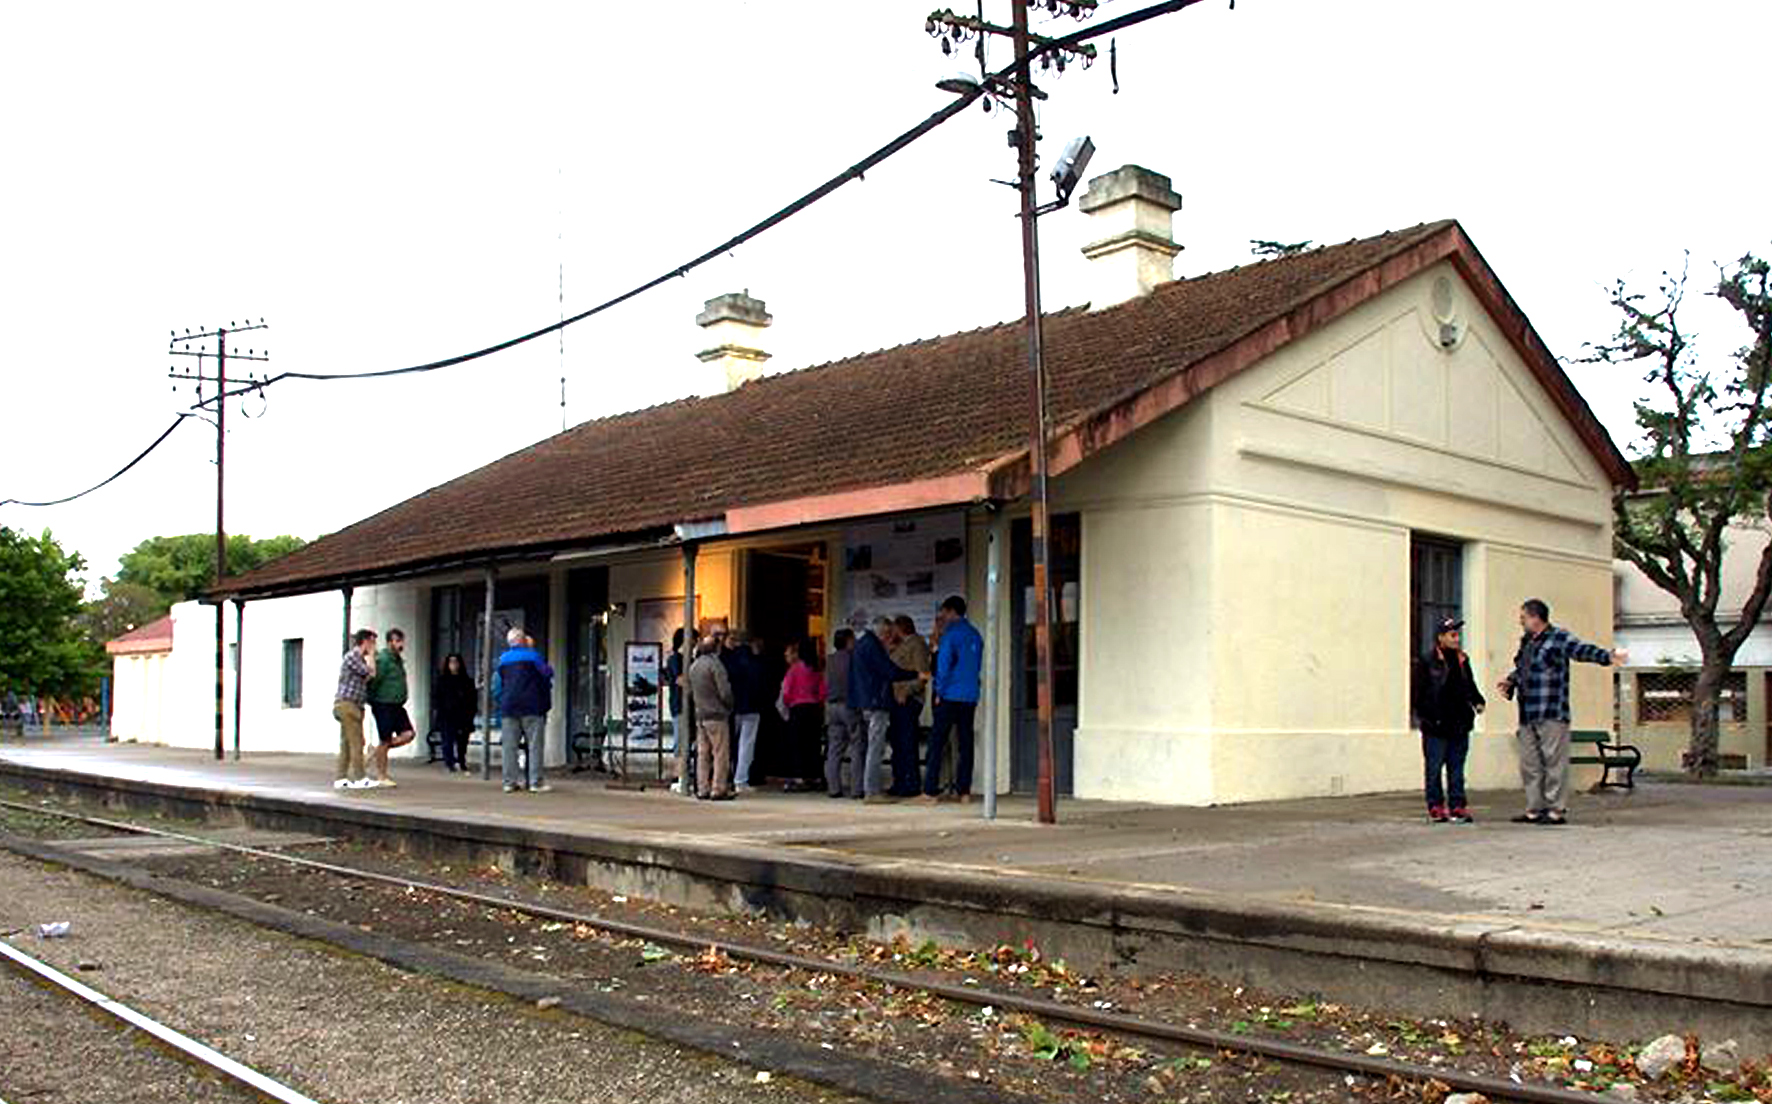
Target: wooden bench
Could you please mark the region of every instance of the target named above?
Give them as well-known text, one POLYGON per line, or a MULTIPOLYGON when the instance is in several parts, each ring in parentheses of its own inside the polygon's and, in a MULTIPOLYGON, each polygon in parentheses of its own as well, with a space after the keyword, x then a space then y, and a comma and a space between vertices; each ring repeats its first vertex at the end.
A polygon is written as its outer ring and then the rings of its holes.
POLYGON ((1592 754, 1572 754, 1570 764, 1602 766, 1602 776, 1595 788, 1603 789, 1612 786, 1634 790, 1634 772, 1639 766, 1642 758, 1640 750, 1633 745, 1613 743, 1612 734, 1604 730, 1571 730, 1570 738, 1572 752, 1581 751, 1583 744, 1592 747, 1592 754), (1615 770, 1623 771, 1624 782, 1611 782, 1611 773, 1615 770))

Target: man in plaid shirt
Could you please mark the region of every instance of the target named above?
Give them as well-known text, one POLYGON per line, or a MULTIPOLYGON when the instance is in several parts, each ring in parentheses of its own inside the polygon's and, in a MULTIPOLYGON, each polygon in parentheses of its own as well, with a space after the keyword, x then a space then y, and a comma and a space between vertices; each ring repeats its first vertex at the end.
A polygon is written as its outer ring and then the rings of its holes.
POLYGON ((1518 701, 1517 747, 1521 777, 1526 794, 1526 812, 1512 818, 1514 822, 1547 825, 1565 825, 1570 755, 1569 663, 1576 660, 1606 666, 1623 663, 1629 658, 1624 650, 1611 651, 1586 643, 1549 622, 1549 605, 1534 597, 1521 606, 1520 623, 1524 631, 1514 662, 1513 671, 1497 685, 1504 697, 1518 701))
POLYGON ((337 761, 337 778, 333 784, 335 789, 373 788, 378 783, 365 775, 364 732, 364 716, 367 684, 372 674, 372 662, 377 634, 373 630, 359 629, 351 638, 352 645, 342 658, 333 714, 340 726, 340 748, 337 761))

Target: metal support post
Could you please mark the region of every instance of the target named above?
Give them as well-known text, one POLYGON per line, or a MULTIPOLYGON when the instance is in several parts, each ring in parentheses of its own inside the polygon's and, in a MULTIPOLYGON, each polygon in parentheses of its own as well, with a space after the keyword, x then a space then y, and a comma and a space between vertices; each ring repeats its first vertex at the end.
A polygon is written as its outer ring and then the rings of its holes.
POLYGON ((696 630, 696 574, 697 546, 693 541, 682 544, 684 587, 683 635, 685 654, 682 658, 684 685, 682 689, 682 727, 684 731, 677 734, 678 741, 686 741, 682 757, 684 765, 680 788, 682 795, 695 798, 697 790, 696 742, 693 698, 688 685, 687 672, 695 657, 694 634, 696 630))
MULTIPOLYGON (((495 597, 496 569, 489 566, 484 571, 485 592, 482 625, 482 642, 479 669, 481 691, 480 698, 480 709, 482 720, 482 780, 490 780, 490 764, 492 700, 493 624, 495 597)), ((502 749, 501 754, 510 753, 511 749, 502 749)))
POLYGON ((998 787, 997 774, 999 748, 998 717, 1008 713, 1001 707, 1004 699, 999 683, 1001 669, 1000 652, 1003 646, 1001 557, 1007 545, 1008 521, 1000 510, 990 518, 987 540, 985 640, 983 662, 983 687, 981 729, 985 737, 985 744, 979 765, 984 819, 994 819, 997 814, 998 787))
POLYGON ((234 686, 233 719, 234 730, 233 753, 236 762, 241 758, 241 728, 243 689, 242 685, 243 665, 243 623, 245 600, 236 598, 234 602, 236 614, 235 624, 236 632, 234 659, 234 686))

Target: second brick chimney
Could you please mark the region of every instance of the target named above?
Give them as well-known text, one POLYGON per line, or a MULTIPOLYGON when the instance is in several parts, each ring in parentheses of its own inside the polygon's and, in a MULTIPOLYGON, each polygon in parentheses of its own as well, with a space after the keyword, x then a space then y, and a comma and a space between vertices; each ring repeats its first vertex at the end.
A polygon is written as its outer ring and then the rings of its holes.
POLYGON ((710 345, 696 355, 705 367, 698 382, 697 393, 705 396, 733 390, 760 376, 770 355, 761 348, 762 331, 773 323, 764 302, 750 296, 747 289, 741 292, 723 294, 707 301, 695 322, 707 332, 710 345))
POLYGON ((1149 293, 1156 285, 1173 280, 1173 258, 1182 248, 1173 240, 1172 215, 1182 207, 1182 197, 1172 190, 1170 178, 1133 164, 1091 179, 1078 205, 1098 230, 1095 239, 1081 249, 1091 263, 1091 310, 1103 309, 1149 293))

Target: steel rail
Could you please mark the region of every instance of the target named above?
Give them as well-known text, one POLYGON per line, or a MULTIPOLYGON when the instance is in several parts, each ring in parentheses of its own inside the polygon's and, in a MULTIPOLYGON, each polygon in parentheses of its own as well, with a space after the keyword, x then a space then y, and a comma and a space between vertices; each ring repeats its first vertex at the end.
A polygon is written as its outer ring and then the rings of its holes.
POLYGON ((94 1007, 169 1046, 182 1058, 223 1075, 265 1098, 285 1104, 319 1104, 315 1100, 100 992, 20 950, 5 940, 0 940, 0 956, 16 967, 94 1007))
POLYGON ((1479 1093, 1493 1100, 1519 1101, 1523 1104, 1593 1104, 1596 1094, 1548 1085, 1538 1085, 1370 1055, 1308 1046, 1286 1041, 1173 1024, 976 986, 963 986, 717 939, 712 939, 612 918, 516 900, 449 885, 376 872, 188 834, 0 799, 0 808, 51 815, 114 830, 151 835, 263 858, 344 877, 441 895, 470 903, 597 929, 658 944, 696 950, 715 950, 729 958, 782 968, 829 974, 898 988, 925 992, 957 1003, 1014 1011, 1058 1022, 1186 1046, 1253 1055, 1334 1071, 1375 1077, 1440 1082, 1457 1091, 1479 1093))

